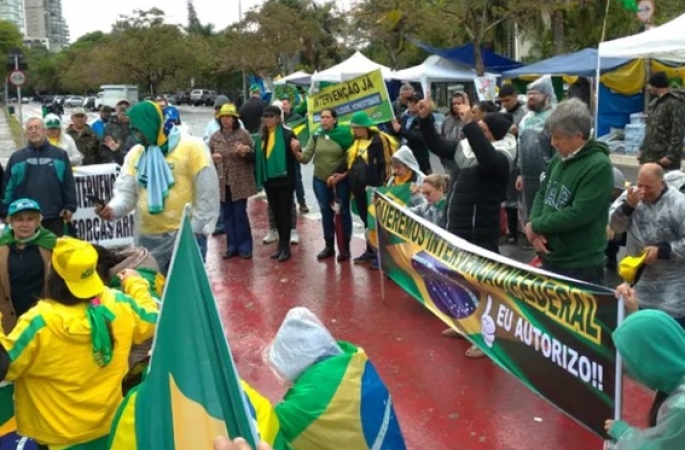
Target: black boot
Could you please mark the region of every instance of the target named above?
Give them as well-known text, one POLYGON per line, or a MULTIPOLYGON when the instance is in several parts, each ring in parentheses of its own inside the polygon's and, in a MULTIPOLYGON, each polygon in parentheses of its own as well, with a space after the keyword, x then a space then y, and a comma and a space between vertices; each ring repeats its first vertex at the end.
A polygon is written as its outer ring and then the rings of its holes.
POLYGON ((270 258, 273 259, 278 259, 282 251, 282 247, 280 243, 280 241, 275 252, 271 254, 270 258))
POLYGON ((289 242, 286 242, 285 244, 281 246, 281 249, 277 258, 279 263, 285 262, 286 261, 290 259, 291 255, 289 242))
POLYGON ((349 260, 351 255, 350 254, 350 238, 348 237, 342 247, 338 249, 338 254, 337 261, 339 262, 343 262, 349 260))
POLYGON ((331 238, 326 237, 325 240, 325 247, 317 256, 317 260, 321 260, 329 258, 335 256, 334 240, 331 236, 331 238))

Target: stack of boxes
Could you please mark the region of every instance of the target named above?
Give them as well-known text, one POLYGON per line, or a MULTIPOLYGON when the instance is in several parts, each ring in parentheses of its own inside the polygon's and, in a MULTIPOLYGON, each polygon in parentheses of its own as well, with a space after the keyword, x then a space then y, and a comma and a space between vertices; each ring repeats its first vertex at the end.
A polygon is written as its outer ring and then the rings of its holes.
POLYGON ((624 143, 625 147, 625 153, 631 155, 635 155, 638 153, 645 136, 646 122, 646 116, 642 113, 635 113, 630 115, 630 123, 625 126, 625 139, 624 143))

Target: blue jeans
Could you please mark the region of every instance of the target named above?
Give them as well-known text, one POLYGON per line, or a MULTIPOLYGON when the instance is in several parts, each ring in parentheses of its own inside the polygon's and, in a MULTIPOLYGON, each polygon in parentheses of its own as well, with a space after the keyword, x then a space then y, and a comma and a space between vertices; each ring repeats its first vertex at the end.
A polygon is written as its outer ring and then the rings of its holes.
POLYGON ((305 204, 305 192, 302 180, 301 165, 300 163, 295 163, 295 191, 296 197, 298 204, 305 204))
MULTIPOLYGON (((335 239, 334 213, 330 205, 334 202, 334 194, 333 189, 327 186, 326 182, 313 177, 313 188, 322 216, 322 222, 325 239, 335 239)), ((348 239, 352 234, 352 220, 350 212, 350 194, 348 182, 344 181, 336 185, 337 200, 341 205, 341 213, 345 235, 348 239)))
POLYGON ((202 256, 203 262, 206 262, 207 250, 207 237, 203 235, 196 235, 196 239, 202 256))
POLYGON ((221 203, 224 222, 224 228, 226 233, 227 253, 238 253, 242 255, 252 252, 253 248, 253 242, 251 232, 251 228, 247 211, 247 199, 233 201, 225 201, 221 203))

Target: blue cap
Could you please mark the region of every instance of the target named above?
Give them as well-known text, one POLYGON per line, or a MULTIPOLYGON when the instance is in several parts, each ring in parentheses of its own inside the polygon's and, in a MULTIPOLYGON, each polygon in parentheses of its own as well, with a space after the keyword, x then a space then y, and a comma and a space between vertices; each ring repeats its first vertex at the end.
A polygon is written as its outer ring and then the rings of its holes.
POLYGON ((8 215, 12 216, 19 212, 26 211, 35 211, 40 213, 41 211, 39 204, 35 201, 31 199, 26 198, 22 198, 14 201, 10 205, 8 211, 8 215))
POLYGON ((180 120, 180 113, 176 107, 174 106, 168 106, 163 109, 163 113, 165 121, 174 120, 172 121, 180 120))

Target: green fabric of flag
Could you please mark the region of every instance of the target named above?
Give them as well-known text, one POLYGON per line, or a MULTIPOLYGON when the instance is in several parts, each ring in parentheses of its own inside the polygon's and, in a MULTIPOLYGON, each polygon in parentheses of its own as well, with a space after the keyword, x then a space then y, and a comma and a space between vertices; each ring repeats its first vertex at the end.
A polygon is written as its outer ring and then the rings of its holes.
POLYGON ((274 132, 274 143, 263 141, 260 134, 256 134, 255 145, 255 171, 257 186, 260 189, 268 179, 283 177, 287 175, 287 152, 291 151, 284 141, 283 125, 278 124, 274 132))
MULTIPOLYGON (((380 193, 382 193, 401 205, 409 205, 411 201, 411 185, 407 183, 402 185, 374 188, 380 193)), ((376 220, 375 207, 372 202, 373 198, 374 189, 367 189, 368 209, 368 228, 371 230, 375 230, 376 226, 376 220)))
POLYGON ((310 138, 309 123, 307 117, 302 118, 287 124, 288 127, 290 127, 303 148, 306 146, 310 138))
MULTIPOLYGON (((150 288, 150 293, 153 298, 157 300, 161 300, 161 297, 165 280, 164 276, 152 269, 148 268, 136 268, 135 270, 139 273, 142 278, 148 281, 150 288)), ((111 278, 108 284, 110 288, 120 290, 122 290, 121 279, 117 276, 111 278)))
POLYGON ((185 448, 210 449, 217 436, 243 437, 255 449, 256 429, 251 418, 232 355, 224 333, 210 285, 187 213, 183 219, 165 288, 148 372, 143 383, 138 387, 135 403, 135 428, 138 449, 180 449, 185 448))
POLYGON ((618 0, 621 4, 624 9, 628 11, 635 12, 635 13, 639 12, 639 9, 637 0, 618 0))

